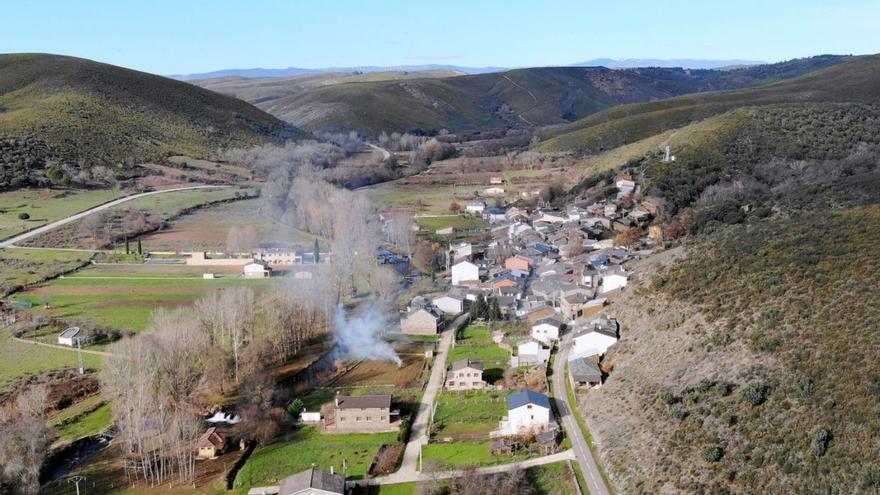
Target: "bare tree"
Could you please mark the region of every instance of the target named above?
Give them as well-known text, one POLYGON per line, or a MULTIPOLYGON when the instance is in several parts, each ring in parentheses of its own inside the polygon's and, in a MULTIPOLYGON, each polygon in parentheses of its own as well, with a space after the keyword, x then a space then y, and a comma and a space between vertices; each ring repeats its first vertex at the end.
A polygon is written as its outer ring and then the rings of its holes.
POLYGON ((20 393, 12 405, 0 409, 0 451, 0 474, 9 479, 21 494, 37 494, 40 486, 39 479, 40 471, 45 460, 52 437, 52 428, 48 425, 46 413, 48 393, 46 386, 34 386, 20 393))

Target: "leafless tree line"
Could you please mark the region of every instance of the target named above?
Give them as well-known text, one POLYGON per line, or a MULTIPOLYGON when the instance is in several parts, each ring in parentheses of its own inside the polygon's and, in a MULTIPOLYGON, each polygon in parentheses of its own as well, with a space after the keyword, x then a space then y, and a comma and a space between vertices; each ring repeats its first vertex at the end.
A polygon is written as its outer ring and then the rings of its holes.
POLYGON ((19 394, 12 403, 0 408, 0 491, 30 495, 38 493, 40 485, 39 480, 40 471, 54 435, 51 426, 47 423, 48 389, 44 386, 34 386, 19 394))
MULTIPOLYGON (((191 484, 195 478, 194 443, 201 431, 201 416, 205 409, 200 397, 205 393, 224 393, 226 384, 237 387, 243 402, 258 407, 247 409, 258 415, 271 410, 274 386, 271 370, 289 360, 311 339, 327 331, 326 309, 316 305, 314 298, 304 296, 305 290, 297 291, 285 287, 260 293, 259 301, 252 288, 240 287, 216 292, 197 301, 192 309, 155 312, 149 331, 113 345, 102 374, 103 389, 112 404, 116 422, 126 453, 126 471, 132 483, 142 482, 152 487, 175 479, 182 484, 191 484)), ((244 424, 258 424, 269 439, 278 428, 261 417, 247 417, 244 424)), ((242 437, 253 438, 258 430, 242 430, 242 437)))

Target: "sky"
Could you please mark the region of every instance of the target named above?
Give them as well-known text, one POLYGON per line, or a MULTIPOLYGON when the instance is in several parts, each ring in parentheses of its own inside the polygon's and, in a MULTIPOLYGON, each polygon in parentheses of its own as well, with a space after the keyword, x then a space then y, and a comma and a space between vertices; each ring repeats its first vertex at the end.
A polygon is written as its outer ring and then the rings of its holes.
POLYGON ((597 58, 673 58, 762 60, 771 62, 824 53, 863 54, 880 52, 880 1, 746 0, 703 1, 483 0, 429 2, 425 0, 290 0, 286 1, 238 0, 189 1, 185 0, 32 0, 9 2, 3 6, 0 53, 44 52, 77 56, 160 74, 182 74, 234 68, 335 67, 372 65, 385 66, 428 64, 512 67, 564 65, 597 58))

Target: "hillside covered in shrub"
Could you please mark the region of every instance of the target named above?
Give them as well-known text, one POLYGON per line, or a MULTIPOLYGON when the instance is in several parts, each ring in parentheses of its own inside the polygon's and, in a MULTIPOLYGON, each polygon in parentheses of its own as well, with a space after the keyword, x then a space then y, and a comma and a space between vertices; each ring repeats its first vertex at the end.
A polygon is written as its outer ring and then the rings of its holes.
POLYGON ((207 157, 219 148, 247 146, 301 134, 290 126, 245 102, 171 79, 73 57, 41 54, 0 55, 0 132, 5 141, 0 158, 0 178, 6 187, 38 181, 41 169, 49 162, 84 168, 103 166, 116 169, 174 154, 207 157))

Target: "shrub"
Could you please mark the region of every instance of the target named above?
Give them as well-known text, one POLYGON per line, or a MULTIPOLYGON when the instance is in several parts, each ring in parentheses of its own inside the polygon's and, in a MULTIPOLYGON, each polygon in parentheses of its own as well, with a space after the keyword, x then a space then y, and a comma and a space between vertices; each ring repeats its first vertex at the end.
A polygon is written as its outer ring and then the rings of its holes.
POLYGON ((781 346, 782 340, 780 336, 767 334, 765 331, 756 331, 751 336, 749 340, 749 347, 756 352, 773 352, 781 346))
POLYGON ((754 383, 748 385, 743 389, 742 394, 743 398, 750 404, 753 406, 758 406, 766 401, 770 388, 763 384, 754 383))
POLYGON ((828 445, 832 438, 832 435, 830 431, 822 427, 816 426, 808 433, 810 440, 810 448, 813 454, 817 457, 823 457, 827 450, 828 445))
POLYGON ((19 214, 18 217, 21 220, 28 220, 30 217, 29 213, 23 212, 19 214))
POLYGON ((714 463, 720 461, 724 454, 724 450, 721 446, 716 444, 717 445, 709 445, 702 448, 701 454, 703 458, 706 462, 714 463))

